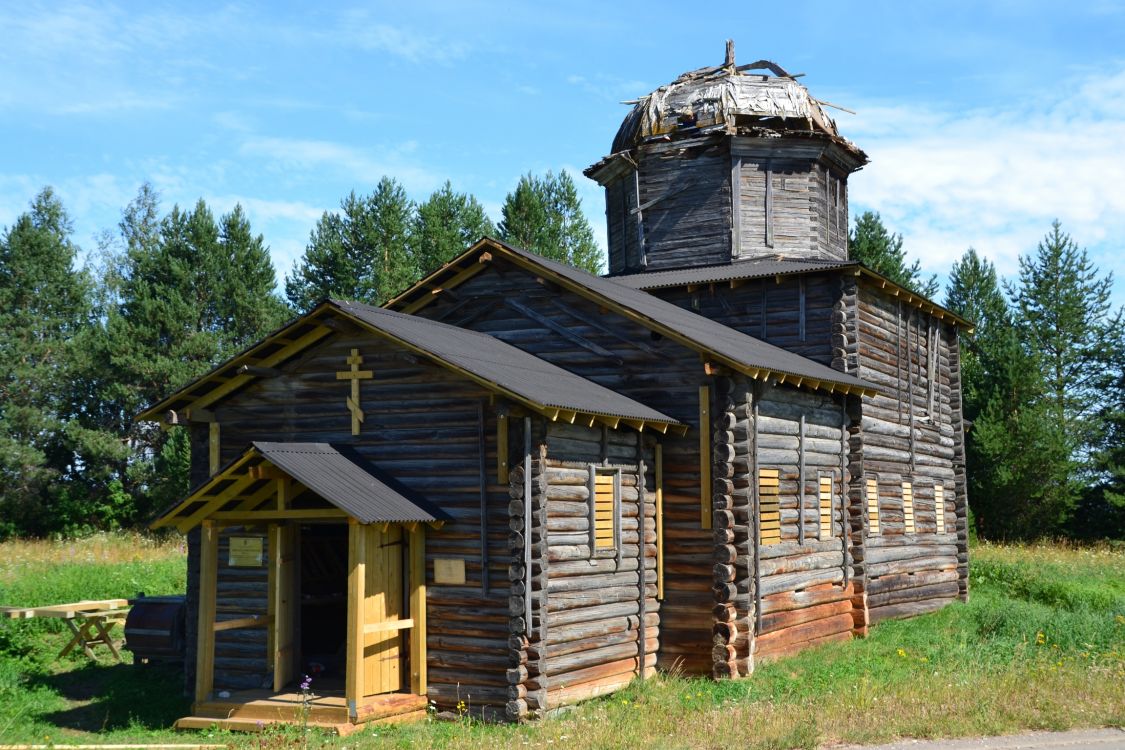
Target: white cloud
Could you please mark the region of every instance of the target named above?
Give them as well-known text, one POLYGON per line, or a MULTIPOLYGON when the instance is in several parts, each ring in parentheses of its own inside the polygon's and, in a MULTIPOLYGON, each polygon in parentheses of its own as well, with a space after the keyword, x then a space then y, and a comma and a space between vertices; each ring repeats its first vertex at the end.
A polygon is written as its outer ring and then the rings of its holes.
POLYGON ((357 148, 346 144, 322 140, 256 136, 245 140, 240 147, 240 154, 264 158, 269 161, 271 168, 284 171, 334 169, 348 175, 362 185, 356 189, 363 190, 363 186, 374 186, 383 175, 395 178, 412 194, 432 191, 444 181, 437 175, 404 157, 417 150, 417 143, 408 141, 393 149, 374 150, 357 148))
POLYGON ((364 50, 387 53, 413 63, 427 63, 448 64, 467 56, 470 48, 464 42, 440 38, 411 29, 393 25, 374 19, 367 10, 355 9, 345 14, 339 26, 333 34, 336 41, 364 50))
POLYGON ((855 102, 859 116, 840 119, 841 130, 867 151, 872 162, 850 180, 853 214, 867 208, 879 211, 890 228, 905 235, 907 251, 929 271, 943 273, 971 245, 992 259, 1006 276, 1016 271, 1018 255, 1032 253, 1054 218, 1106 270, 1122 267, 1121 251, 1125 234, 1125 79, 1125 66, 1106 72, 1061 76, 1055 95, 1024 100, 1021 104, 961 111, 949 107, 855 102))

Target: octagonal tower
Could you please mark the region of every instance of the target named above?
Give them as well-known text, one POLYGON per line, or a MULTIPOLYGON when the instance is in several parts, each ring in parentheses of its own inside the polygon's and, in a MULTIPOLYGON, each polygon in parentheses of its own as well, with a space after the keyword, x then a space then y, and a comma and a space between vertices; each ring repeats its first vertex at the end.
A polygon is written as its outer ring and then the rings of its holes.
POLYGON ((724 264, 763 257, 793 259, 847 259, 847 177, 868 162, 865 153, 840 135, 822 105, 794 76, 767 60, 736 66, 732 43, 728 42, 725 64, 692 71, 636 101, 613 141, 612 152, 584 172, 606 189, 610 275, 724 264))

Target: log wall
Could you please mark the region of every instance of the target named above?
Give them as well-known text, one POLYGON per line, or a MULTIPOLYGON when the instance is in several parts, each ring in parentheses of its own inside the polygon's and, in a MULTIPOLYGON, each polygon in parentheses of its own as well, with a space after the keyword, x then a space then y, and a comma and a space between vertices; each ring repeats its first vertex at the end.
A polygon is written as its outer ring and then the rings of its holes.
MULTIPOLYGON (((523 270, 493 260, 492 267, 456 288, 456 297, 443 295, 416 314, 488 333, 555 364, 664 412, 690 426, 699 424, 699 386, 709 384, 697 352, 652 334, 648 329, 565 290, 541 283, 523 270)), ((662 669, 677 666, 689 673, 712 673, 710 611, 714 602, 711 587, 713 533, 701 526, 699 435, 694 429, 684 437, 662 436, 664 489, 665 595, 661 610, 661 645, 657 663, 662 669)))
POLYGON ((830 366, 837 355, 832 343, 842 318, 837 306, 840 298, 840 278, 830 274, 805 274, 796 276, 749 280, 733 288, 725 283, 702 285, 690 291, 684 287, 651 290, 655 296, 772 344, 830 366))
MULTIPOLYGON (((417 356, 350 327, 307 350, 283 366, 283 376, 262 379, 216 406, 215 414, 222 427, 222 455, 224 463, 240 454, 252 440, 327 442, 349 445, 403 484, 442 508, 452 519, 440 529, 427 532, 427 575, 429 695, 439 706, 453 708, 461 699, 486 712, 503 712, 508 696, 506 679, 508 627, 508 487, 498 484, 495 407, 489 405, 489 392, 417 356), (363 369, 374 370, 374 379, 361 382, 361 404, 366 416, 359 436, 353 436, 346 401, 348 384, 335 378, 335 372, 348 369, 346 361, 353 347, 364 357, 363 369), (436 557, 465 560, 465 585, 438 585, 433 581, 433 563, 436 557), (481 465, 485 467, 485 496, 488 543, 488 592, 484 590, 481 536, 481 465), (481 458, 482 415, 485 442, 481 458)), ((216 684, 225 679, 217 663, 216 684)))
POLYGON ((967 506, 963 483, 964 469, 959 370, 955 330, 901 300, 872 281, 865 280, 859 284, 856 321, 859 376, 883 389, 881 394, 863 399, 861 425, 863 486, 852 485, 853 494, 868 497, 867 479, 877 481, 879 530, 872 534, 869 518, 865 518, 865 558, 857 563, 857 574, 865 588, 871 622, 933 610, 958 597, 964 588, 962 570, 967 576, 967 553, 962 522, 967 506), (944 534, 939 534, 934 500, 936 484, 944 488, 944 534), (909 510, 904 501, 904 483, 911 484, 914 530, 909 530, 909 510))
POLYGON ((732 208, 730 151, 725 140, 718 136, 690 138, 644 144, 635 153, 639 171, 627 170, 606 185, 606 201, 610 273, 673 268, 730 262, 732 242, 731 225, 732 208))
MULTIPOLYGON (((509 703, 509 718, 535 715, 622 687, 641 674, 654 674, 660 634, 656 579, 656 515, 651 446, 641 446, 639 433, 552 423, 546 425, 546 442, 535 450, 532 465, 531 573, 533 621, 530 633, 513 630, 513 644, 517 647, 511 672, 514 700, 509 703), (614 470, 619 491, 615 543, 611 549, 591 546, 592 471, 599 468, 614 470)), ((522 498, 525 486, 522 467, 513 473, 513 527, 524 527, 522 498)), ((512 595, 513 612, 522 604, 512 595)), ((527 625, 521 617, 514 624, 527 625)), ((513 530, 514 539, 523 533, 513 530)))

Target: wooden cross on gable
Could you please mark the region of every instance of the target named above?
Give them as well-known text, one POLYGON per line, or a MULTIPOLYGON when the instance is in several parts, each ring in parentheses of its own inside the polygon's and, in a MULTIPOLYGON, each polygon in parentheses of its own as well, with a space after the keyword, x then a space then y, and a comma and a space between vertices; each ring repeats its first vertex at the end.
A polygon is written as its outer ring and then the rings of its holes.
POLYGON ((336 373, 336 380, 351 380, 351 392, 346 401, 347 407, 351 414, 352 435, 360 435, 360 426, 364 419, 364 414, 360 406, 360 380, 373 379, 373 372, 369 370, 360 370, 363 360, 357 349, 353 348, 347 362, 350 366, 349 370, 336 373))

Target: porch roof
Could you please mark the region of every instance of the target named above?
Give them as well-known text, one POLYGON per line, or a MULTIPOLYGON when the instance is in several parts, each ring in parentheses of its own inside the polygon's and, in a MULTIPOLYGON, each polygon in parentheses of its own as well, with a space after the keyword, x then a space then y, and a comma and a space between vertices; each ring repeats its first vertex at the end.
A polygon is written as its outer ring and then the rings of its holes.
POLYGON ((255 441, 244 453, 189 493, 188 497, 165 512, 153 523, 151 527, 174 526, 185 532, 207 519, 243 522, 350 517, 361 523, 441 523, 449 518, 443 511, 395 481, 351 448, 324 443, 273 442, 255 441), (330 504, 333 508, 279 508, 270 500, 276 496, 275 480, 284 476, 299 484, 298 492, 310 491, 330 504))

